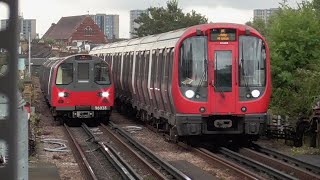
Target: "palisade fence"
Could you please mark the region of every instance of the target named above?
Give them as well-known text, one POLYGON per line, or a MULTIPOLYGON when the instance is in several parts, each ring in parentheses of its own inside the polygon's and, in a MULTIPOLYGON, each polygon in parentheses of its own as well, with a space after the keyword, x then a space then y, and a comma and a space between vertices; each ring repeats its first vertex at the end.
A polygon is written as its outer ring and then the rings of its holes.
POLYGON ((308 118, 300 119, 294 123, 288 116, 274 115, 270 114, 268 115, 267 126, 265 136, 271 139, 284 139, 286 144, 291 145, 298 146, 307 146, 320 148, 320 113, 317 112, 320 111, 320 107, 319 109, 314 109, 314 113, 308 118))

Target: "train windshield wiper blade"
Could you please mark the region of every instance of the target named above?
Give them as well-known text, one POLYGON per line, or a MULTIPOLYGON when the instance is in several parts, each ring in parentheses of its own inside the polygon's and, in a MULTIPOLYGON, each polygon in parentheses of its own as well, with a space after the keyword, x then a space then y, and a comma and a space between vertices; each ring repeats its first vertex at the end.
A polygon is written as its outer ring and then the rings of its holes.
POLYGON ((208 63, 206 59, 204 61, 204 70, 200 80, 197 86, 195 93, 197 96, 197 92, 198 93, 203 82, 206 76, 208 68, 208 63))
POLYGON ((247 76, 245 72, 244 63, 244 51, 243 40, 242 42, 242 46, 241 44, 242 48, 241 53, 242 54, 241 61, 241 66, 242 78, 243 76, 245 86, 247 91, 250 92, 251 92, 250 88, 247 81, 246 76, 247 76))

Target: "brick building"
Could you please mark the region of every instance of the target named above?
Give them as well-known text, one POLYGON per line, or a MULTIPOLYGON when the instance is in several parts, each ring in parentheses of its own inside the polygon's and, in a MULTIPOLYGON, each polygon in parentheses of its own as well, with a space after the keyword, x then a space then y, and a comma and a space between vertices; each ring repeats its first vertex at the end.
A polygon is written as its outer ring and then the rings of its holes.
POLYGON ((62 17, 57 24, 52 24, 52 25, 47 31, 42 38, 43 39, 52 39, 58 42, 63 42, 66 46, 71 45, 77 43, 78 45, 84 42, 92 43, 95 44, 99 44, 106 43, 106 39, 103 32, 100 31, 99 27, 95 23, 91 17, 86 15, 81 15, 83 16, 76 16, 62 17))

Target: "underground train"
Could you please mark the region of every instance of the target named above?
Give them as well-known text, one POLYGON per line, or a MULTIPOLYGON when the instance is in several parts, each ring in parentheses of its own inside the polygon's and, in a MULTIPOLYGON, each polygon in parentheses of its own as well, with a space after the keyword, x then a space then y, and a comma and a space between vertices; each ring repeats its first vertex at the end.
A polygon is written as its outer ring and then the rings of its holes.
POLYGON ((267 111, 271 95, 270 57, 266 40, 254 29, 245 25, 226 23, 212 23, 199 25, 155 35, 148 36, 104 45, 93 48, 89 54, 104 58, 112 67, 115 89, 115 107, 123 112, 135 112, 137 117, 155 126, 168 134, 171 140, 176 141, 179 137, 212 136, 220 137, 219 135, 235 137, 243 137, 255 140, 265 131, 267 116, 267 111))
POLYGON ((67 118, 76 119, 80 118, 85 119, 89 119, 89 118, 102 120, 104 121, 109 119, 114 103, 114 88, 111 71, 109 64, 102 59, 94 56, 83 54, 71 55, 73 56, 49 58, 43 65, 40 80, 41 91, 43 92, 55 119, 60 121, 67 118))

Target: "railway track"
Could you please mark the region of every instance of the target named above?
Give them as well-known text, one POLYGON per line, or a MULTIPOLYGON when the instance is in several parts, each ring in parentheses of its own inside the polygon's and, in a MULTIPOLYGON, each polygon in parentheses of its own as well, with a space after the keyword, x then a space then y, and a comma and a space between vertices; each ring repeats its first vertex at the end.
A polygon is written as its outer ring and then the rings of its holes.
MULTIPOLYGON (((204 148, 197 148, 189 146, 183 143, 177 143, 192 152, 206 161, 211 164, 217 164, 232 171, 232 173, 240 179, 309 179, 320 179, 320 171, 319 167, 307 163, 294 158, 266 148, 255 145, 250 148, 241 148, 236 151, 226 148, 222 147, 217 149, 216 147, 209 147, 212 145, 203 145, 204 148)), ((148 127, 149 129, 157 133, 164 134, 160 132, 149 126, 148 127)), ((116 130, 119 128, 114 126, 116 130)), ((120 129, 116 131, 124 131, 120 129)))
POLYGON ((228 160, 211 152, 206 149, 202 148, 197 148, 189 147, 187 148, 196 154, 203 159, 210 162, 210 164, 217 163, 221 165, 219 166, 222 166, 227 169, 233 171, 233 175, 234 174, 240 179, 245 179, 249 180, 258 179, 265 179, 262 177, 257 175, 257 174, 250 171, 239 165, 238 164, 228 160))
POLYGON ((127 179, 131 180, 136 179, 142 179, 138 174, 134 172, 130 166, 122 159, 112 147, 105 143, 97 141, 92 133, 88 127, 84 124, 80 127, 74 128, 70 128, 65 124, 64 126, 65 128, 71 143, 71 147, 74 154, 85 178, 86 179, 91 179, 95 180, 102 179, 127 179))
MULTIPOLYGON (((278 179, 320 179, 319 175, 311 172, 299 167, 289 163, 269 156, 251 149, 247 148, 241 148, 237 151, 232 150, 224 147, 222 147, 215 150, 220 154, 227 158, 237 162, 240 166, 244 166, 248 167, 254 172, 258 172, 266 175, 271 178, 278 179)), ((206 148, 209 149, 211 148, 206 148)))
POLYGON ((121 128, 114 124, 110 122, 109 124, 110 128, 102 124, 100 125, 105 129, 103 130, 109 134, 109 135, 114 136, 125 146, 133 152, 137 157, 140 156, 139 159, 143 162, 147 164, 156 176, 154 176, 160 179, 169 179, 190 180, 190 178, 179 170, 177 169, 166 161, 165 161, 150 150, 146 147, 132 138, 130 135, 121 128), (118 133, 122 138, 118 137, 116 137, 118 133), (117 133, 113 133, 111 129, 112 129, 117 133))
POLYGON ((175 179, 182 180, 184 179, 189 180, 190 178, 174 167, 167 162, 163 160, 153 153, 147 148, 133 139, 122 129, 111 123, 109 127, 102 124, 98 127, 90 128, 83 123, 81 127, 75 128, 71 128, 66 125, 65 126, 66 131, 72 144, 72 149, 83 174, 86 179, 163 179, 175 179))
POLYGON ((288 163, 297 167, 304 170, 311 172, 315 174, 320 175, 320 167, 305 162, 290 156, 286 155, 274 150, 264 147, 260 146, 256 144, 253 144, 253 147, 252 147, 254 150, 269 156, 282 161, 286 163, 288 163))

